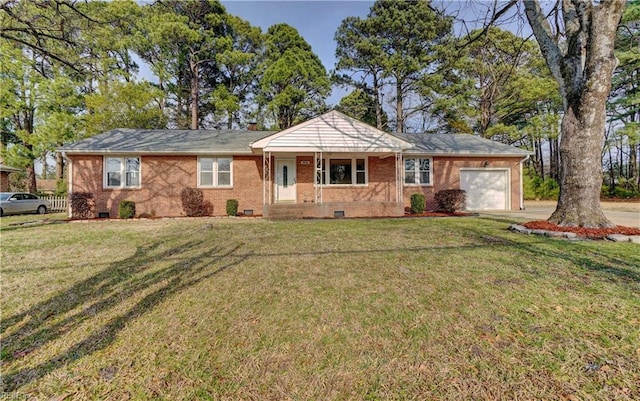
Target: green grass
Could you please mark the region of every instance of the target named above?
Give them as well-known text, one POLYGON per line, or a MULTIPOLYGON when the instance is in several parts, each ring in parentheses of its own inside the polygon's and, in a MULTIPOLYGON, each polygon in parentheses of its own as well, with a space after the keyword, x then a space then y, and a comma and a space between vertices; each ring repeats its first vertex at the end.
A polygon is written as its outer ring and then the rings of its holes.
POLYGON ((259 400, 564 399, 605 400, 640 400, 640 247, 631 243, 576 242, 510 233, 506 221, 471 218, 344 220, 270 222, 258 219, 189 219, 99 222, 12 226, 10 218, 2 218, 0 230, 2 257, 1 328, 2 390, 44 399, 68 395, 69 399, 259 400))

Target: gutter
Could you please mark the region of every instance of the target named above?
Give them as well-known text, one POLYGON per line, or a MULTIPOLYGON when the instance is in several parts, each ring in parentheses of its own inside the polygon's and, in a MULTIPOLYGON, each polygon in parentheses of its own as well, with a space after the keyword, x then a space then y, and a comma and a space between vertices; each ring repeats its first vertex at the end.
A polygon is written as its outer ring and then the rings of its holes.
POLYGON ((520 210, 525 210, 524 205, 524 200, 523 179, 523 163, 529 159, 530 155, 529 154, 526 156, 519 162, 520 166, 519 170, 520 180, 520 210))

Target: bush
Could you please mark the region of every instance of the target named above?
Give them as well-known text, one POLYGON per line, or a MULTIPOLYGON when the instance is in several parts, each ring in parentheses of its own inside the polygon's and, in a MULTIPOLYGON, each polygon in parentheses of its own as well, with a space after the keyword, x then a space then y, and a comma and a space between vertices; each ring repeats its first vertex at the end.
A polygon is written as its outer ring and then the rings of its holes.
POLYGON ((557 200, 559 195, 559 185, 557 181, 551 178, 542 178, 530 169, 524 176, 523 179, 524 199, 531 200, 557 200))
POLYGON ((118 212, 118 217, 122 219, 127 219, 135 217, 136 211, 136 209, 135 202, 127 200, 123 200, 119 205, 118 212))
POLYGON ((70 196, 71 214, 73 218, 85 219, 94 217, 94 203, 93 194, 86 192, 73 192, 70 196))
POLYGON ((410 201, 411 205, 411 212, 415 214, 419 214, 424 212, 426 208, 426 203, 425 196, 420 193, 416 193, 411 195, 410 201))
POLYGON ((56 188, 54 194, 54 196, 66 196, 67 192, 67 182, 63 179, 56 181, 56 188))
POLYGON ((190 217, 210 216, 214 208, 209 201, 205 201, 201 190, 193 188, 184 188, 181 193, 182 206, 185 214, 190 217))
POLYGON ((451 189, 447 190, 441 190, 435 194, 435 201, 439 209, 448 212, 454 212, 463 209, 465 205, 466 199, 466 191, 458 189, 451 189))
POLYGON ((238 208, 238 201, 235 199, 228 199, 226 202, 226 212, 228 216, 237 216, 238 208))

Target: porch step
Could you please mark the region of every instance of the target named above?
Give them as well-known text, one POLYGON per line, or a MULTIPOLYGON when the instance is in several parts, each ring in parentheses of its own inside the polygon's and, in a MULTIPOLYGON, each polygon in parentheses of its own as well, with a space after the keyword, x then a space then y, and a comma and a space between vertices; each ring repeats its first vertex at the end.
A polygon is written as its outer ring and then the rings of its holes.
POLYGON ((269 206, 268 217, 271 220, 288 220, 303 219, 305 212, 308 208, 308 206, 303 204, 283 204, 279 205, 278 204, 269 206))

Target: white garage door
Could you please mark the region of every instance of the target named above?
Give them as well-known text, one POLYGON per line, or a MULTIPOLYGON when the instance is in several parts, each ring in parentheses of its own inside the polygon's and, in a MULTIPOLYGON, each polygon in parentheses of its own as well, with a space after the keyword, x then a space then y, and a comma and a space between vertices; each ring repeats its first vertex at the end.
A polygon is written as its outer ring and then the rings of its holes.
POLYGON ((460 170, 460 188, 466 191, 466 210, 504 210, 508 209, 507 205, 508 195, 508 170, 460 170))

